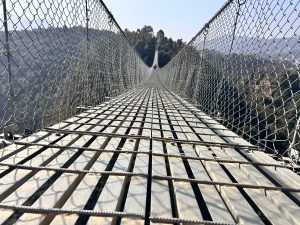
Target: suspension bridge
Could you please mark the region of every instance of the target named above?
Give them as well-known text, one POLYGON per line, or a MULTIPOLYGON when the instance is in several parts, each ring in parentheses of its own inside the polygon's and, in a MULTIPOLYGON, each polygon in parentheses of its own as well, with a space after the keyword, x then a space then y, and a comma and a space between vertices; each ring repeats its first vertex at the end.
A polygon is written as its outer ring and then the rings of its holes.
POLYGON ((261 224, 300 224, 300 194, 299 160, 300 90, 299 49, 300 43, 300 4, 299 0, 285 1, 229 0, 186 46, 164 68, 158 68, 159 46, 157 46, 152 68, 146 66, 102 1, 80 0, 9 1, 3 0, 1 4, 2 12, 0 38, 1 42, 0 73, 0 125, 2 142, 0 150, 0 223, 5 224, 261 224))

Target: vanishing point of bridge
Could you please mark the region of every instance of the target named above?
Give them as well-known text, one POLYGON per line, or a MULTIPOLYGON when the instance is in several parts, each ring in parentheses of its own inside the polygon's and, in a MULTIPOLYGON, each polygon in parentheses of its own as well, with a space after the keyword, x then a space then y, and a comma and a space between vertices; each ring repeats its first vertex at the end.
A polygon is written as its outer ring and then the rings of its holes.
MULTIPOLYGON (((3 12, 1 38, 3 57, 1 57, 0 98, 1 107, 0 122, 3 139, 0 149, 0 224, 221 224, 300 224, 300 203, 299 150, 299 73, 298 54, 295 50, 299 44, 299 2, 230 0, 180 52, 164 68, 148 68, 139 57, 102 1, 56 1, 52 0, 24 2, 3 0, 2 4, 3 12), (279 22, 277 27, 272 23, 279 18, 287 22, 283 25, 279 22), (293 35, 288 41, 286 34, 293 35), (277 43, 279 36, 283 39, 277 43)), ((159 47, 157 48, 153 65, 158 67, 159 47)))

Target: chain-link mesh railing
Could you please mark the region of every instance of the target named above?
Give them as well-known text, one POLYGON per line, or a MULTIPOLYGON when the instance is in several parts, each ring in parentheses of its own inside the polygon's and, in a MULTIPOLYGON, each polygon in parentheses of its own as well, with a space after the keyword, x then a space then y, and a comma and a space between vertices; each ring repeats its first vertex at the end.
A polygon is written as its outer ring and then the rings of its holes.
POLYGON ((1 8, 0 41, 1 48, 0 65, 0 134, 5 130, 8 134, 13 132, 24 133, 55 123, 73 115, 76 111, 76 106, 93 106, 103 101, 105 97, 115 95, 133 87, 144 79, 148 68, 134 50, 118 25, 102 1, 97 0, 4 0, 0 4, 1 8))
POLYGON ((188 98, 206 113, 217 119, 230 128, 255 144, 260 144, 265 150, 278 152, 282 155, 287 153, 296 160, 299 156, 300 145, 299 141, 300 105, 300 0, 230 0, 224 6, 188 44, 168 65, 158 71, 161 80, 168 87, 188 98))

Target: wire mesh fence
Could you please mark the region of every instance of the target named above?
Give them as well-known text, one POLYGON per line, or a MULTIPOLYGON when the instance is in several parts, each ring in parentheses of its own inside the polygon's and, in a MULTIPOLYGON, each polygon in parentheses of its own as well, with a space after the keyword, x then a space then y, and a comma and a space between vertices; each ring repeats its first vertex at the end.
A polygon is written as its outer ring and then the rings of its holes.
POLYGON ((276 152, 282 155, 288 154, 293 160, 299 160, 300 145, 299 141, 300 103, 300 0, 266 0, 262 1, 252 0, 230 0, 224 6, 168 65, 157 71, 161 80, 167 87, 184 96, 205 112, 253 143, 261 145, 266 151, 276 152))
POLYGON ((102 1, 94 0, 3 0, 0 4, 1 9, 0 40, 0 133, 4 131, 8 134, 15 133, 27 133, 55 123, 73 115, 76 111, 76 106, 93 106, 103 101, 105 97, 115 95, 133 87, 142 81, 147 74, 147 68, 134 50, 118 25, 102 1))

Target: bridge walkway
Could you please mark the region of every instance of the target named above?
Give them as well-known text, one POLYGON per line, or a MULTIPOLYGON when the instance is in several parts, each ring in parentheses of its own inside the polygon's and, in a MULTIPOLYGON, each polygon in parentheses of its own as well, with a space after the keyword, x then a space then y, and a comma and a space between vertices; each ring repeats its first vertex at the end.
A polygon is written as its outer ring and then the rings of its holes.
POLYGON ((299 224, 300 177, 287 166, 277 161, 220 124, 177 95, 166 89, 153 81, 103 103, 95 107, 85 108, 75 116, 53 126, 40 131, 1 150, 0 167, 0 222, 4 224, 97 224, 154 224, 159 223, 194 224, 299 224))

